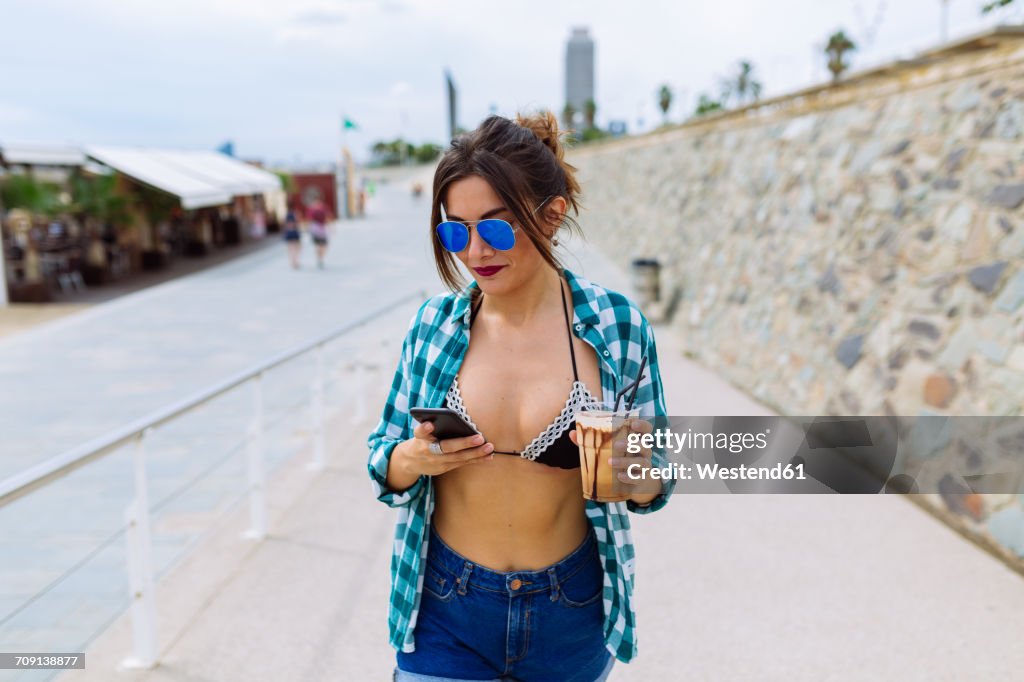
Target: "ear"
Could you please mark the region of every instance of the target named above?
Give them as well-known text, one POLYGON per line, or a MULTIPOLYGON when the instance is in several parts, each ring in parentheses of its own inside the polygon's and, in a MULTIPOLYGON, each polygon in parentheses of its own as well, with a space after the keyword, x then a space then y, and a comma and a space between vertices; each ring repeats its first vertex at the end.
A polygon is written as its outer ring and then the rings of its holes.
POLYGON ((546 204, 542 212, 546 225, 549 229, 549 236, 553 235, 556 230, 560 227, 567 208, 567 202, 565 198, 561 196, 555 196, 546 204))

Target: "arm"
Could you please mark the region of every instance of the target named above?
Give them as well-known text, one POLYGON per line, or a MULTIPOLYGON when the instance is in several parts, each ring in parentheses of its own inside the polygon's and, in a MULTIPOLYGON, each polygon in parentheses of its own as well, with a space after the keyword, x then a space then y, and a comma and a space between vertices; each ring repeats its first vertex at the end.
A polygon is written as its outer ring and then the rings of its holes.
POLYGON ((410 481, 411 476, 399 472, 397 467, 391 467, 392 457, 396 448, 411 436, 410 419, 408 414, 409 400, 409 369, 411 361, 415 324, 404 341, 400 360, 393 379, 390 393, 378 425, 368 438, 369 455, 368 470, 373 488, 378 500, 392 507, 407 506, 422 493, 426 482, 426 476, 418 476, 410 481))
MULTIPOLYGON (((635 405, 639 407, 641 418, 651 421, 654 429, 664 428, 667 416, 653 330, 646 319, 641 314, 641 345, 647 358, 646 378, 639 385, 635 405)), ((627 510, 637 513, 649 513, 659 510, 665 506, 676 482, 670 479, 662 482, 662 491, 656 494, 637 494, 627 502, 627 510)), ((652 452, 652 467, 665 467, 668 462, 664 450, 655 448, 652 452)), ((634 372, 640 368, 636 364, 634 372)))
POLYGON ((392 382, 392 387, 379 424, 368 438, 369 455, 368 470, 377 499, 392 507, 408 506, 424 492, 428 478, 467 464, 489 461, 494 447, 479 435, 440 441, 444 456, 432 454, 428 446, 437 439, 431 436, 433 425, 428 423, 420 424, 415 431, 411 428, 410 404, 418 399, 409 383, 415 380, 410 370, 414 365, 414 349, 417 331, 423 312, 421 308, 403 344, 401 357, 392 382))

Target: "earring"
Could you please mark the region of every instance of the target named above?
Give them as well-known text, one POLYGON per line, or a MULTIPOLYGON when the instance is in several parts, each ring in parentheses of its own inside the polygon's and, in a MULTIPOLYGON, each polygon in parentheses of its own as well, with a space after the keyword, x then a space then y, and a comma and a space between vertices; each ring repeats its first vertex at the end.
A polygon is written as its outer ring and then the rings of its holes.
POLYGON ((552 246, 556 247, 559 245, 559 241, 557 236, 554 236, 552 240, 552 246))

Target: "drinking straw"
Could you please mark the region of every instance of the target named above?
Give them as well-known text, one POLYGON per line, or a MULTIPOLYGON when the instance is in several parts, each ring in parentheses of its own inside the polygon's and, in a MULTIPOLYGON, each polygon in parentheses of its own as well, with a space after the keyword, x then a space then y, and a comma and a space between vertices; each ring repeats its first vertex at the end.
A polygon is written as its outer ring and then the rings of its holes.
POLYGON ((633 386, 635 382, 631 382, 616 394, 616 398, 615 403, 613 409, 613 414, 618 412, 620 402, 625 393, 629 391, 633 386))
POLYGON ((640 383, 643 377, 643 372, 645 368, 647 360, 646 356, 643 356, 641 364, 638 373, 638 377, 634 383, 632 391, 626 405, 626 412, 632 410, 638 389, 640 383))
POLYGON ((613 412, 617 413, 620 401, 623 396, 632 389, 632 393, 627 410, 632 409, 632 402, 635 398, 637 387, 643 376, 643 370, 647 361, 646 356, 643 356, 640 367, 640 371, 637 379, 625 386, 622 390, 617 393, 613 412))

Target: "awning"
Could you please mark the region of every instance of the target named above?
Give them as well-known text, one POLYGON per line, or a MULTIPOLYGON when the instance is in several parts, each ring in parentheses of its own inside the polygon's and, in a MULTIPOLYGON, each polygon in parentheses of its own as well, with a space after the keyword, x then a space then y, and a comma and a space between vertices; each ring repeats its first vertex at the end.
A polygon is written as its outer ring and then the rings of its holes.
POLYGON ((86 161, 85 155, 81 148, 69 146, 13 143, 0 145, 0 156, 7 165, 60 166, 75 167, 84 165, 86 161))
POLYGON ((234 195, 243 195, 258 194, 281 189, 281 182, 279 177, 272 173, 255 167, 218 152, 203 151, 153 150, 157 156, 168 163, 198 178, 220 187, 234 195))
MULTIPOLYGON (((162 156, 162 151, 148 148, 129 148, 98 146, 89 146, 84 149, 88 156, 133 179, 179 197, 184 208, 188 209, 229 204, 235 193, 232 189, 202 178, 186 170, 189 166, 172 163, 162 156)), ((198 154, 204 152, 192 152, 198 154)))

